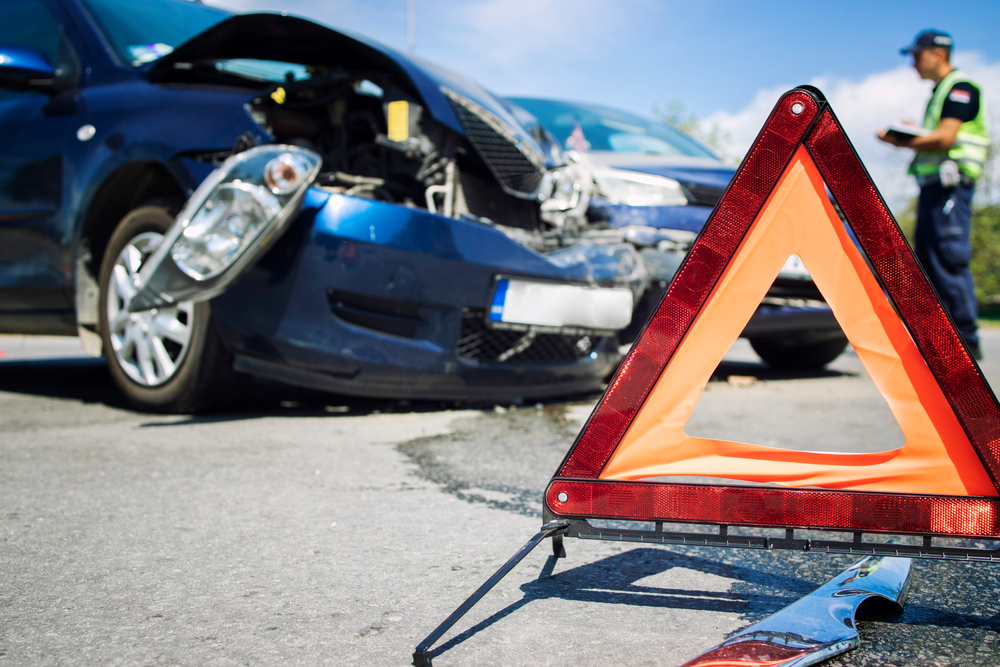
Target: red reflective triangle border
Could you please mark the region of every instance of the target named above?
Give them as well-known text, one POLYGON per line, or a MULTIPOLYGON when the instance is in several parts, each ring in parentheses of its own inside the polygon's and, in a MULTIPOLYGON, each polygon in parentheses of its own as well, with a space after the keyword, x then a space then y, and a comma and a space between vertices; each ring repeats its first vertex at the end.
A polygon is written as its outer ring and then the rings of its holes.
POLYGON ((556 517, 595 518, 765 526, 977 537, 1000 537, 1000 499, 837 490, 611 481, 598 478, 711 293, 799 146, 805 145, 883 287, 947 398, 995 486, 1000 489, 1000 405, 929 284, 906 241, 831 109, 817 89, 802 87, 788 92, 780 99, 655 311, 550 483, 545 496, 546 508, 556 517))

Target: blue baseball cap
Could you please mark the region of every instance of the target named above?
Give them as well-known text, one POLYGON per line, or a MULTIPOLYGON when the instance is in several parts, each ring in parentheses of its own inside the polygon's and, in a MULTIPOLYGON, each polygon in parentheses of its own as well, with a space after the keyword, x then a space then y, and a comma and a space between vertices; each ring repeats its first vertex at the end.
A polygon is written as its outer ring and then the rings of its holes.
POLYGON ((901 54, 909 54, 927 48, 935 47, 944 48, 950 48, 953 44, 953 39, 949 34, 941 31, 931 29, 923 31, 917 35, 912 45, 905 47, 900 50, 901 54))

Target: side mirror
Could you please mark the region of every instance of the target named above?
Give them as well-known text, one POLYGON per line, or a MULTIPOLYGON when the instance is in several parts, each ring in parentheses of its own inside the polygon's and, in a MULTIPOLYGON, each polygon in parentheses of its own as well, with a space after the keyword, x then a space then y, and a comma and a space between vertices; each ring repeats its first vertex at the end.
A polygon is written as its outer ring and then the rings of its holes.
POLYGON ((50 64, 41 52, 32 48, 0 44, 0 88, 10 90, 19 91, 36 90, 46 92, 52 91, 55 85, 57 76, 56 68, 50 64))

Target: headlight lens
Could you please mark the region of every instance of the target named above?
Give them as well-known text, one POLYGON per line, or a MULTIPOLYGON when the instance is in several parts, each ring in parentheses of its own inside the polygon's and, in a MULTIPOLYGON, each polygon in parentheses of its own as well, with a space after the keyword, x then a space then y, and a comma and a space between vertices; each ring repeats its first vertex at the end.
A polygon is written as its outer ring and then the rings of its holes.
POLYGON ((259 232, 262 227, 282 209, 276 197, 263 187, 241 182, 233 182, 220 185, 195 214, 173 247, 172 257, 179 268, 196 280, 204 280, 220 273, 259 232))
POLYGON ((204 301, 222 295, 285 230, 301 208, 309 185, 316 178, 322 163, 321 156, 307 149, 289 145, 267 145, 254 147, 231 156, 198 187, 180 212, 158 247, 142 266, 134 295, 127 306, 133 312, 191 300, 204 301))
POLYGON ((623 204, 631 206, 670 206, 685 205, 689 203, 678 181, 665 177, 615 169, 603 169, 594 171, 594 181, 602 195, 614 204, 623 204))
POLYGON ((322 159, 317 153, 293 146, 268 145, 254 148, 232 157, 201 186, 178 217, 182 230, 171 247, 170 255, 177 267, 194 280, 203 281, 216 277, 230 266, 279 218, 284 219, 294 213, 307 187, 318 173, 322 159))

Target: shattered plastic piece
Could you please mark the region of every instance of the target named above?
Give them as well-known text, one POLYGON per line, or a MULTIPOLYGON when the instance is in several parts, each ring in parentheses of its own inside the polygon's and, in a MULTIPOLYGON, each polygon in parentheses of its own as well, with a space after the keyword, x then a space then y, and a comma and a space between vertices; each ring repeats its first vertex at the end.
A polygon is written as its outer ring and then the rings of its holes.
POLYGON ((815 664, 858 647, 860 640, 855 621, 855 614, 861 604, 871 598, 881 598, 889 602, 901 613, 905 604, 911 577, 911 560, 907 558, 887 557, 869 557, 860 561, 814 592, 762 621, 748 628, 702 655, 686 663, 681 667, 736 666, 802 666, 815 664))

